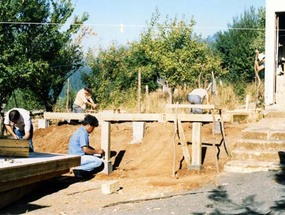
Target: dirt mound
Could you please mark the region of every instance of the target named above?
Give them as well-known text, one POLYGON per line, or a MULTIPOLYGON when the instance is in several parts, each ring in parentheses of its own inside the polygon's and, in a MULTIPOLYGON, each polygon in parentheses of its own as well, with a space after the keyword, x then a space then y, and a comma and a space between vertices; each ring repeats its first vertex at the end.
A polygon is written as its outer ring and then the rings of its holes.
MULTIPOLYGON (((204 149, 203 168, 201 171, 188 170, 184 162, 181 147, 175 138, 174 142, 174 127, 173 123, 147 123, 144 138, 141 144, 130 144, 132 140, 132 123, 120 123, 111 125, 111 147, 112 155, 111 160, 113 165, 114 171, 108 175, 101 173, 91 180, 105 180, 118 179, 125 192, 146 194, 154 191, 159 192, 176 192, 188 190, 202 185, 206 183, 212 183, 216 175, 216 171, 214 159, 213 149, 209 147, 204 149), (175 165, 176 177, 172 176, 175 165)), ((67 153, 69 138, 80 125, 72 125, 66 124, 61 126, 53 125, 45 129, 39 129, 35 131, 34 138, 34 143, 35 151, 53 153, 67 153)), ((240 131, 245 128, 245 124, 226 124, 225 126, 227 141, 230 147, 235 144, 240 135, 240 131)), ((203 135, 203 142, 210 142, 214 141, 219 142, 220 138, 218 134, 213 138, 211 124, 205 124, 202 129, 203 135)), ((101 129, 99 125, 90 136, 90 145, 96 148, 100 148, 101 136, 101 129)), ((186 139, 191 142, 191 123, 183 123, 186 139)), ((227 159, 226 154, 222 148, 219 162, 221 170, 227 159)), ((191 154, 191 145, 188 146, 191 154)))

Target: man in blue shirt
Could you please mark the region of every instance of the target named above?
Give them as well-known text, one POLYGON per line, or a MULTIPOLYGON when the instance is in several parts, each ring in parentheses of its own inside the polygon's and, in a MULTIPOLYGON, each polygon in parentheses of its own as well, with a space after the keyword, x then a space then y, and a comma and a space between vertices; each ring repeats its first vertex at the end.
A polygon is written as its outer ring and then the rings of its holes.
POLYGON ((99 172, 103 170, 104 166, 104 164, 101 158, 95 156, 95 154, 97 155, 101 155, 101 157, 104 153, 104 149, 95 149, 89 145, 89 134, 92 133, 95 127, 98 127, 98 121, 96 117, 91 115, 86 115, 82 123, 84 125, 79 128, 76 131, 71 137, 69 142, 68 151, 69 149, 69 154, 76 155, 80 155, 81 157, 81 165, 73 169, 74 176, 78 178, 89 177, 90 177, 94 174, 99 172))

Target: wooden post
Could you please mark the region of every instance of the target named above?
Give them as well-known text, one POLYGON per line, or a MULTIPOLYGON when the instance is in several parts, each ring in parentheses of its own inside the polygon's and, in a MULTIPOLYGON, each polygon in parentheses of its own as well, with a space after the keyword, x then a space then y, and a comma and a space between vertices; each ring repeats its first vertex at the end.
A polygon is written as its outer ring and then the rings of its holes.
POLYGON ((193 122, 192 125, 192 162, 190 167, 188 168, 191 169, 200 170, 202 167, 202 123, 200 122, 193 122))
POLYGON ((138 112, 141 113, 141 71, 139 68, 138 75, 138 112))
POLYGON ((4 134, 4 117, 2 117, 2 113, 0 111, 0 136, 3 136, 4 134))
POLYGON ((69 85, 69 78, 67 79, 67 83, 66 98, 66 111, 69 112, 69 90, 70 92, 69 85))
POLYGON ((145 91, 146 105, 146 113, 150 112, 149 111, 149 101, 150 103, 149 98, 149 89, 147 84, 145 87, 145 91))
POLYGON ((110 143, 111 138, 110 134, 111 126, 110 122, 106 121, 102 121, 101 130, 101 147, 105 152, 105 157, 103 163, 104 161, 104 168, 102 172, 108 174, 112 172, 112 164, 110 160, 110 143))

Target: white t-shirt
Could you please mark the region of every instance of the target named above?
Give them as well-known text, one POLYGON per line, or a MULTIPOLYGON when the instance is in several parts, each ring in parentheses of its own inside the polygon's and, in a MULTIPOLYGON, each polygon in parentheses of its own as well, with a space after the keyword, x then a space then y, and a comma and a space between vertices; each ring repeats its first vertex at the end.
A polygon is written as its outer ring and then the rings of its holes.
POLYGON ((85 92, 84 87, 83 89, 79 90, 77 94, 75 99, 74 104, 80 106, 82 109, 86 109, 86 103, 88 99, 91 103, 95 103, 94 102, 91 97, 91 95, 89 96, 85 94, 85 92))
POLYGON ((258 55, 258 60, 261 61, 265 58, 265 54, 261 53, 258 55))
POLYGON ((199 88, 197 89, 195 89, 188 94, 191 95, 197 95, 201 97, 202 98, 203 98, 207 95, 207 91, 205 89, 199 88))
POLYGON ((14 125, 15 128, 21 131, 29 132, 32 124, 32 120, 30 115, 30 111, 24 110, 26 109, 18 108, 14 108, 10 110, 6 113, 4 120, 4 124, 7 125, 14 125), (9 112, 13 110, 18 110, 20 114, 20 116, 19 121, 15 124, 9 120, 9 112))

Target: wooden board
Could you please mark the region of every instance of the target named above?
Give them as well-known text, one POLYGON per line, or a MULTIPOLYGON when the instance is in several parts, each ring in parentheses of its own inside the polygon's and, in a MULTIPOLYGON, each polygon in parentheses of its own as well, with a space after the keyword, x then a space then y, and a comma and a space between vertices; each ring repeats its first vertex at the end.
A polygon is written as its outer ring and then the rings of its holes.
POLYGON ((209 109, 215 109, 215 105, 207 104, 209 105, 203 104, 166 104, 166 106, 165 107, 170 109, 183 108, 194 108, 209 109))
MULTIPOLYGON (((98 114, 90 114, 96 116, 99 121, 121 122, 134 121, 146 121, 144 122, 153 121, 163 122, 170 121, 174 121, 177 115, 173 114, 129 114, 121 113, 123 114, 105 113, 102 113, 98 114)), ((183 122, 213 122, 213 115, 211 114, 177 114, 179 115, 179 119, 183 122)), ((84 118, 84 114, 78 113, 72 113, 50 112, 45 112, 44 114, 44 118, 47 119, 82 119, 84 118)), ((215 114, 215 116, 216 120, 220 119, 220 115, 219 114, 215 114)), ((228 121, 226 120, 224 119, 224 121, 228 121)))
POLYGON ((81 157, 77 155, 58 154, 54 154, 31 152, 28 158, 10 158, 0 157, 0 209, 5 206, 17 200, 25 195, 31 191, 31 187, 42 181, 56 177, 69 172, 71 167, 79 166, 81 157))
POLYGON ((0 158, 0 192, 22 186, 39 181, 46 179, 46 176, 52 176, 54 172, 67 171, 72 167, 79 166, 80 164, 80 156, 59 154, 52 154, 31 152, 29 158, 20 158, 10 159, 0 158))
POLYGON ((28 157, 29 155, 29 142, 28 140, 24 140, 6 139, 0 139, 0 156, 11 157, 28 157))
MULTIPOLYGON (((92 113, 88 113, 89 114, 94 116, 100 121, 161 121, 162 117, 162 114, 135 114, 115 113, 102 113, 96 114, 92 113)), ((44 119, 50 120, 55 119, 59 120, 61 119, 70 120, 68 119, 79 120, 83 120, 87 113, 71 113, 55 112, 45 112, 44 115, 44 119)))

